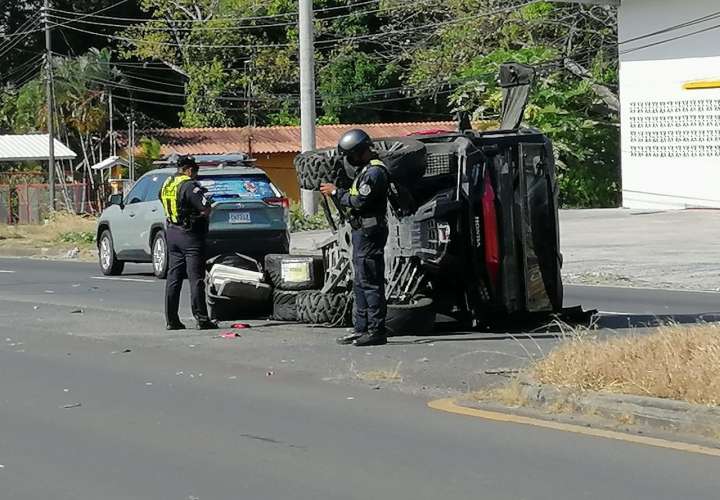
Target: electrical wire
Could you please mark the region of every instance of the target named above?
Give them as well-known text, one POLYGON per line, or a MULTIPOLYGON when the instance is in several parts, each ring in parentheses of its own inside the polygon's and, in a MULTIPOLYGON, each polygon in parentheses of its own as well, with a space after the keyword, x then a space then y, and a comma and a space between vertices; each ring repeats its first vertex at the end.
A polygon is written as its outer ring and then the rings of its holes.
MULTIPOLYGON (((259 16, 236 16, 220 17, 210 18, 213 20, 223 20, 250 21, 266 19, 275 19, 285 17, 293 17, 298 16, 298 11, 283 13, 273 15, 259 16)), ((313 10, 314 14, 346 9, 351 9, 379 2, 379 0, 364 0, 366 1, 340 6, 323 8, 313 10)), ((109 16, 98 16, 93 13, 87 15, 95 17, 110 20, 135 22, 142 21, 156 21, 160 18, 132 18, 109 16)), ((72 16, 77 15, 77 12, 73 12, 64 10, 51 8, 50 11, 72 16)), ((187 19, 185 20, 172 20, 176 22, 208 22, 204 19, 187 19)))
POLYGON ((693 36, 704 33, 720 29, 720 24, 712 26, 681 35, 662 40, 625 50, 619 51, 619 55, 623 55, 650 48, 668 43, 693 36))
MULTIPOLYGON (((530 0, 523 3, 490 11, 483 12, 470 16, 419 26, 396 30, 392 30, 373 34, 354 36, 337 39, 316 42, 314 46, 337 44, 341 42, 365 40, 415 31, 429 29, 463 22, 476 19, 484 16, 497 14, 538 3, 544 0, 530 0)), ((65 26, 65 28, 84 33, 106 38, 129 42, 138 45, 149 45, 182 48, 215 49, 251 49, 268 48, 293 47, 297 44, 291 43, 255 44, 236 45, 230 44, 199 44, 193 43, 183 44, 155 41, 146 41, 134 38, 116 35, 104 34, 71 26, 65 26)))

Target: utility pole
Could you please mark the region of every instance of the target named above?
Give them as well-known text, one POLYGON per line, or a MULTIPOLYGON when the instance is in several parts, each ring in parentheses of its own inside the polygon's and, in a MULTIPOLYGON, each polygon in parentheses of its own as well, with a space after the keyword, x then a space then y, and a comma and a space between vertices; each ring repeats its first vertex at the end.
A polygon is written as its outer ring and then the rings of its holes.
MULTIPOLYGON (((316 149, 315 112, 314 43, 313 8, 313 0, 299 0, 299 48, 300 70, 300 96, 301 118, 301 152, 316 149)), ((308 214, 314 214, 317 210, 317 200, 315 192, 303 189, 301 193, 303 210, 308 214)))
POLYGON ((114 117, 113 100, 112 89, 109 89, 109 103, 108 101, 109 109, 109 156, 116 156, 115 140, 114 129, 113 121, 114 117))
POLYGON ((44 0, 43 13, 43 17, 45 30, 46 52, 46 68, 47 72, 46 81, 46 95, 47 117, 48 141, 49 146, 48 159, 48 173, 49 205, 51 212, 55 210, 55 164, 54 141, 54 112, 53 89, 52 50, 52 43, 51 32, 49 22, 49 0, 44 0))

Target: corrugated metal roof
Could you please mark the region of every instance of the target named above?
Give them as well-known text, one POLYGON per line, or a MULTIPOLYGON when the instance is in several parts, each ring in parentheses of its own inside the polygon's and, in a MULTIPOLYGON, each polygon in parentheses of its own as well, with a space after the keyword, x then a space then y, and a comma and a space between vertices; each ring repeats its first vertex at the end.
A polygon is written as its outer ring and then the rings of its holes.
MULTIPOLYGON (((30 135, 0 135, 0 161, 10 162, 13 161, 41 161, 49 159, 49 136, 46 134, 32 134, 30 135)), ((54 138, 54 149, 55 159, 60 160, 68 160, 76 158, 76 154, 61 142, 54 138)))
POLYGON ((111 156, 102 161, 97 163, 90 168, 96 170, 100 170, 109 169, 113 168, 117 166, 128 167, 128 161, 118 156, 111 156))
MULTIPOLYGON (((162 143, 161 151, 162 155, 179 154, 213 154, 248 153, 251 146, 253 154, 292 153, 300 152, 301 135, 299 126, 278 126, 276 127, 235 128, 185 128, 144 130, 141 134, 158 139, 162 143)), ((454 131, 457 127, 457 123, 450 121, 430 122, 325 125, 316 128, 317 149, 335 147, 341 135, 345 132, 354 128, 361 128, 375 138, 405 136, 428 130, 441 130, 454 131)))

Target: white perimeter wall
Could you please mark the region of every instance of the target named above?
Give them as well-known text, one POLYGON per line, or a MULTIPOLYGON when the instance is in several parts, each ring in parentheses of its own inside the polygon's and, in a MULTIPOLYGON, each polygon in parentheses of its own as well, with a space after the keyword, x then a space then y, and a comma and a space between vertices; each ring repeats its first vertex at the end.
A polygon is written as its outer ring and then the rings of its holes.
MULTIPOLYGON (((699 80, 720 80, 720 29, 711 29, 698 35, 691 32, 720 25, 720 19, 716 18, 692 26, 629 43, 621 43, 620 84, 621 110, 623 205, 630 208, 655 208, 720 207, 720 89, 684 90, 683 84, 699 80), (644 48, 648 45, 676 37, 683 37, 677 40, 644 48)), ((620 41, 627 40, 720 11, 720 0, 624 0, 620 12, 620 41)))

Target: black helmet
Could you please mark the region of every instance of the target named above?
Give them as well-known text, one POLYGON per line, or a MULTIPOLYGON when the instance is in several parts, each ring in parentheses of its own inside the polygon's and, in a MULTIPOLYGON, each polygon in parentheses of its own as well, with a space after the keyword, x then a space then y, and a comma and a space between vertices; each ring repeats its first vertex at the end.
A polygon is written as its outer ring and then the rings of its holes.
POLYGON ((371 149, 373 144, 372 140, 366 132, 360 129, 353 129, 343 134, 338 143, 338 151, 339 155, 347 157, 349 163, 354 166, 360 166, 361 161, 360 159, 363 153, 371 149))
POLYGON ((194 157, 190 155, 186 155, 179 158, 177 162, 177 169, 180 171, 187 169, 197 169, 198 167, 194 157))

